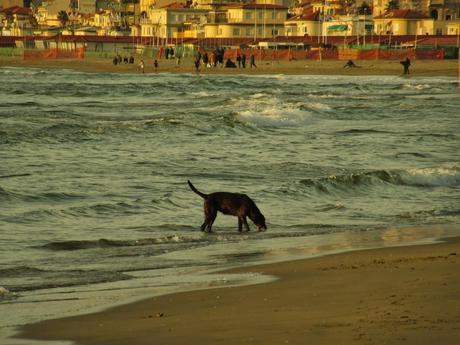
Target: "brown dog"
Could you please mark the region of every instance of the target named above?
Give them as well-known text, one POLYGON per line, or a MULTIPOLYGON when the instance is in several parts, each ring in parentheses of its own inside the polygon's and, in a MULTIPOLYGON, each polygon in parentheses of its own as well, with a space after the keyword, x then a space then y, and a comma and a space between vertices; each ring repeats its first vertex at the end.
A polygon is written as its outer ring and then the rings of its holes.
POLYGON ((249 226, 247 222, 246 217, 250 218, 258 228, 259 231, 263 231, 267 229, 265 222, 265 218, 260 211, 253 200, 244 194, 224 192, 217 192, 209 194, 205 194, 197 190, 190 181, 187 181, 190 187, 193 191, 204 199, 204 208, 205 220, 201 227, 201 231, 205 231, 212 232, 212 227, 217 215, 217 210, 224 214, 238 216, 238 231, 242 232, 243 224, 248 232, 249 230, 249 226))

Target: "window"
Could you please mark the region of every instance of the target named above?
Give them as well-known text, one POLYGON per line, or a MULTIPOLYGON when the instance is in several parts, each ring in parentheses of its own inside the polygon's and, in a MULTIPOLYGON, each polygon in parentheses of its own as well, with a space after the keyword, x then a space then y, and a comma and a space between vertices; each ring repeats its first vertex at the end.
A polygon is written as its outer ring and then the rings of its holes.
POLYGON ((240 28, 233 28, 233 36, 235 37, 240 36, 240 28))
POLYGON ((247 20, 251 20, 253 18, 252 13, 253 12, 245 12, 245 19, 247 20))
POLYGON ((276 36, 279 35, 279 30, 277 29, 272 29, 271 34, 272 32, 272 36, 276 36))
POLYGON ((246 28, 246 36, 253 36, 254 30, 253 28, 246 28))

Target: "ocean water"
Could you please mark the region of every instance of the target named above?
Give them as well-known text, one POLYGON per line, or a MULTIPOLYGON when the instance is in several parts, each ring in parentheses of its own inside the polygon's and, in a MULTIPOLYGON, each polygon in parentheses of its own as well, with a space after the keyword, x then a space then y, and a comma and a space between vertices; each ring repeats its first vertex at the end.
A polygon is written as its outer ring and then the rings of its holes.
POLYGON ((437 237, 455 235, 460 219, 460 98, 457 80, 449 77, 406 78, 390 76, 214 76, 186 74, 88 74, 65 70, 47 71, 36 69, 0 68, 0 333, 9 333, 14 327, 29 322, 97 309, 144 296, 194 288, 229 285, 270 278, 253 275, 204 274, 226 267, 312 256, 344 250, 429 241, 437 237), (267 219, 268 232, 259 233, 251 222, 251 233, 237 233, 237 218, 218 215, 212 235, 198 231, 203 219, 202 200, 187 187, 187 178, 202 192, 229 191, 246 193, 254 199, 267 219))

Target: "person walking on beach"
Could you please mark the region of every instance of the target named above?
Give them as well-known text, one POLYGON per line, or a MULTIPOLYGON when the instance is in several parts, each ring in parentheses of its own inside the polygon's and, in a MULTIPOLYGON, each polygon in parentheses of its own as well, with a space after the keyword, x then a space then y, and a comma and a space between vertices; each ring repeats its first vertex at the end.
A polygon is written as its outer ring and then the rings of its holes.
POLYGON ((157 71, 158 67, 158 61, 159 60, 155 59, 153 65, 154 63, 154 67, 155 73, 157 71))
POLYGON ((243 53, 241 57, 241 61, 243 69, 244 68, 246 68, 246 55, 243 53))
POLYGON ((238 52, 236 58, 238 68, 241 68, 241 56, 238 52))
POLYGON ((250 68, 255 67, 253 68, 257 68, 256 64, 255 63, 255 58, 254 54, 251 54, 250 57, 250 68))
POLYGON ((145 65, 143 59, 141 59, 139 63, 139 67, 141 68, 143 75, 145 72, 145 65))
POLYGON ((211 67, 209 63, 209 58, 207 53, 205 52, 202 57, 203 65, 209 68, 210 67, 211 67))
POLYGON ((404 60, 399 62, 403 65, 404 72, 403 70, 403 74, 409 74, 409 68, 411 64, 410 59, 408 57, 404 60))

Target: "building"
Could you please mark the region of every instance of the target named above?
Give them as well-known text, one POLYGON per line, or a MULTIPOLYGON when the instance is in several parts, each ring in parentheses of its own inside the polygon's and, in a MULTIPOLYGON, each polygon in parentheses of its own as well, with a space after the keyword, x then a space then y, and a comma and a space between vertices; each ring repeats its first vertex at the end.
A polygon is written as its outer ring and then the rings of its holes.
POLYGON ((428 15, 418 11, 408 10, 392 10, 386 12, 382 15, 374 17, 375 33, 378 34, 405 35, 420 35, 433 34, 434 28, 434 19, 429 16, 428 15))
POLYGON ((72 7, 75 12, 86 14, 94 14, 96 10, 96 1, 94 0, 73 0, 72 3, 73 3, 75 7, 72 7))
POLYGON ((209 10, 192 8, 189 5, 181 3, 173 3, 161 8, 149 8, 145 17, 141 18, 140 23, 140 35, 146 37, 157 37, 166 39, 173 38, 198 37, 200 36, 200 24, 205 24, 208 11, 209 10))
POLYGON ((435 23, 435 34, 440 35, 459 35, 460 17, 460 0, 430 0, 429 10, 430 16, 434 19, 435 23))
POLYGON ((321 16, 319 11, 314 12, 307 10, 299 15, 294 16, 285 21, 285 30, 286 36, 316 36, 320 34, 321 28, 321 16))
POLYGON ((0 0, 0 10, 13 7, 30 7, 31 0, 0 0))
POLYGON ((0 10, 0 34, 3 36, 21 36, 28 35, 32 34, 33 30, 36 26, 34 22, 32 12, 30 8, 16 6, 11 7, 0 10))
POLYGON ((228 38, 240 38, 244 37, 257 39, 266 38, 271 38, 285 35, 285 30, 284 23, 287 18, 288 8, 284 6, 278 5, 254 3, 228 5, 226 12, 216 13, 215 17, 209 16, 208 21, 205 25, 205 37, 228 38))

